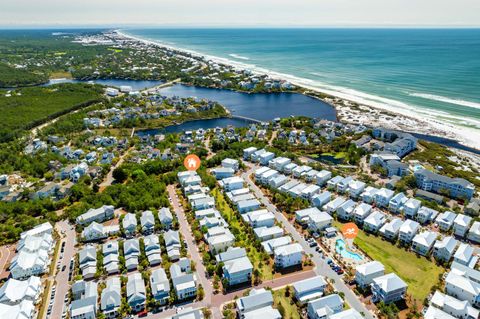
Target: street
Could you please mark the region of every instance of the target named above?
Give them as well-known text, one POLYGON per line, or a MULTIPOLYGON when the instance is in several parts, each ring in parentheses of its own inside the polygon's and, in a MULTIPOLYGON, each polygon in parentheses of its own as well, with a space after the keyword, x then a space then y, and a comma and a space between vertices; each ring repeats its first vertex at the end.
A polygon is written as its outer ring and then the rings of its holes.
MULTIPOLYGON (((60 240, 65 242, 63 257, 60 261, 60 269, 57 270, 54 279, 54 284, 56 284, 56 291, 50 318, 62 318, 62 314, 64 307, 67 307, 66 303, 64 300, 70 289, 69 278, 69 269, 70 261, 75 258, 76 251, 75 247, 76 241, 76 237, 75 228, 66 221, 60 221, 54 226, 61 238, 60 240), (66 233, 63 236, 62 232, 66 233), (62 270, 65 265, 65 270, 62 270)), ((57 264, 57 260, 53 260, 52 263, 57 264)), ((59 257, 62 254, 59 250, 59 257)))

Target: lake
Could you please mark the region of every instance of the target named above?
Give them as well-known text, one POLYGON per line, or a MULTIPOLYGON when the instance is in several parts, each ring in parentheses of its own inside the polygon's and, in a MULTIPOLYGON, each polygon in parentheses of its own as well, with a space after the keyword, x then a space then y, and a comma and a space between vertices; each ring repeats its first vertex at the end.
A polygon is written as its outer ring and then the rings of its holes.
POLYGON ((300 94, 290 93, 252 94, 237 92, 229 90, 197 87, 178 84, 168 87, 159 90, 162 95, 170 96, 191 97, 203 98, 216 101, 228 108, 234 116, 240 116, 262 121, 269 121, 278 117, 282 118, 292 116, 305 116, 313 118, 319 118, 333 121, 337 120, 335 109, 330 105, 320 100, 300 94))

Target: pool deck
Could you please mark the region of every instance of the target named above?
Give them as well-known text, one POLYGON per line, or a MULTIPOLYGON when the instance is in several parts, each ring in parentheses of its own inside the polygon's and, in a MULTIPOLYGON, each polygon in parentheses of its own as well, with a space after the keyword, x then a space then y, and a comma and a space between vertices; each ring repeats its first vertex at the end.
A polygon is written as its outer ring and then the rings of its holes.
POLYGON ((350 266, 354 268, 359 265, 363 264, 369 261, 369 258, 354 246, 353 247, 349 246, 348 242, 340 235, 330 238, 325 238, 326 244, 331 252, 335 252, 335 256, 341 260, 345 265, 350 266), (359 259, 351 258, 345 256, 338 251, 337 250, 337 243, 338 239, 344 241, 347 251, 351 253, 359 256, 359 259))

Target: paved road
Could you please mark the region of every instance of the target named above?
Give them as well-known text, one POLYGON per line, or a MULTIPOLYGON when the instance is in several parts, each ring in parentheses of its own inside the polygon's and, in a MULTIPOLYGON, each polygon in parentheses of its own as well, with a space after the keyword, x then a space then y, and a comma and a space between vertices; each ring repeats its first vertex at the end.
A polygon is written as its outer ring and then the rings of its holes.
MULTIPOLYGON (((211 301, 213 293, 213 288, 211 283, 206 276, 207 272, 202 262, 202 257, 199 252, 195 241, 192 235, 191 229, 186 217, 184 210, 180 205, 179 199, 178 199, 174 185, 170 185, 167 187, 167 191, 171 199, 171 203, 174 211, 178 219, 179 223, 180 231, 188 246, 188 251, 191 259, 195 262, 196 266, 196 271, 198 279, 203 287, 205 294, 202 304, 208 307, 211 305, 211 301)), ((214 316, 214 318, 222 318, 218 317, 214 316)))
POLYGON ((353 308, 360 312, 364 313, 366 318, 372 319, 374 317, 367 309, 364 304, 362 304, 354 293, 347 286, 339 275, 335 273, 313 248, 309 246, 305 239, 288 220, 270 201, 263 193, 259 187, 254 183, 250 177, 258 166, 245 162, 248 168, 249 167, 248 171, 242 174, 242 178, 247 182, 249 186, 253 191, 256 197, 266 206, 268 210, 274 213, 278 221, 280 221, 286 230, 290 233, 294 240, 301 244, 305 252, 312 255, 312 259, 315 265, 315 273, 334 280, 333 287, 339 292, 344 292, 346 302, 353 308))
MULTIPOLYGON (((70 260, 74 258, 76 251, 75 245, 76 243, 76 236, 75 229, 66 221, 60 221, 55 226, 55 228, 61 237, 61 241, 65 241, 65 247, 63 257, 60 261, 61 265, 54 278, 56 283, 56 291, 52 311, 50 318, 61 318, 65 304, 64 300, 69 291, 70 287, 68 280, 70 260), (63 266, 65 266, 65 270, 62 271, 63 266)), ((62 255, 59 250, 59 257, 62 255)), ((52 261, 56 265, 57 261, 52 261)))
POLYGON ((6 269, 8 265, 13 257, 15 253, 15 245, 6 245, 0 247, 0 278, 7 278, 9 274, 9 273, 6 269))
POLYGON ((135 147, 130 147, 127 151, 120 156, 119 160, 116 165, 112 165, 110 170, 107 175, 99 186, 100 191, 103 191, 106 187, 111 185, 112 184, 114 180, 113 175, 113 171, 123 163, 125 156, 135 147))

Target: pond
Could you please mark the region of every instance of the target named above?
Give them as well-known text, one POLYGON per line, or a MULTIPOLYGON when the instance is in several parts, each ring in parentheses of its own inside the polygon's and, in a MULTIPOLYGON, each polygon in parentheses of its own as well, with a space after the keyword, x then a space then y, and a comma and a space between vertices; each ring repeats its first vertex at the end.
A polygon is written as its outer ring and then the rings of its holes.
POLYGON ((191 97, 203 98, 216 101, 225 106, 231 112, 233 116, 240 116, 262 121, 270 121, 277 117, 282 118, 293 116, 305 116, 313 118, 327 119, 333 121, 337 120, 335 109, 330 105, 322 101, 302 94, 290 93, 251 94, 227 90, 189 86, 177 84, 172 86, 161 89, 160 91, 162 95, 170 96, 191 97))
POLYGON ((218 127, 224 128, 230 125, 234 127, 245 127, 254 122, 249 120, 238 118, 218 118, 214 119, 210 119, 189 121, 176 125, 171 125, 164 128, 140 130, 135 133, 139 136, 150 135, 155 135, 159 133, 183 133, 184 131, 195 130, 201 128, 206 129, 210 129, 218 127))

